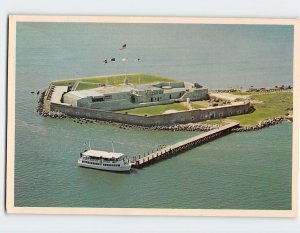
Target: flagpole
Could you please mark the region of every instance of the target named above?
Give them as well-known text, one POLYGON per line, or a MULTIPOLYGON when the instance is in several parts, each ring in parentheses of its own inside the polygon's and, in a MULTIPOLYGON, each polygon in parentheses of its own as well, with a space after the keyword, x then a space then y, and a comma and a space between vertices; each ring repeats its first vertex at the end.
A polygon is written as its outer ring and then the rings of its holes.
POLYGON ((127 71, 127 64, 128 60, 127 53, 127 48, 125 48, 125 60, 126 58, 125 63, 125 84, 127 85, 128 84, 127 71))
MULTIPOLYGON (((127 62, 128 60, 126 49, 127 49, 127 44, 123 44, 123 46, 118 50, 122 50, 121 51, 125 50, 124 54, 125 56, 126 57, 122 59, 122 61, 127 62)), ((124 85, 127 85, 128 84, 127 69, 127 64, 125 64, 124 70, 125 72, 124 85)))
POLYGON ((114 154, 114 145, 112 140, 112 148, 114 154))

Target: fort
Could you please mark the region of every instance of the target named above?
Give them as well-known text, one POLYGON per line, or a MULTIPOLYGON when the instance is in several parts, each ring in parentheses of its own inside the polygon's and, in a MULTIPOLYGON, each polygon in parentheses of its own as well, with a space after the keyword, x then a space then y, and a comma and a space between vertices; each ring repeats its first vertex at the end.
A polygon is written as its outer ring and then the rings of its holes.
POLYGON ((110 85, 102 85, 96 88, 86 90, 72 91, 68 92, 63 95, 63 103, 69 104, 75 107, 83 107, 91 109, 98 109, 111 111, 116 110, 121 110, 163 104, 168 104, 176 102, 183 102, 188 100, 202 100, 208 98, 208 89, 196 83, 180 82, 162 82, 150 84, 136 85, 130 84, 125 81, 125 83, 116 86, 110 85))
MULTIPOLYGON (((124 83, 118 82, 113 85, 108 83, 108 79, 104 77, 74 80, 67 80, 52 82, 47 89, 41 96, 38 110, 42 115, 61 118, 68 117, 79 119, 81 125, 83 119, 85 123, 100 121, 118 123, 128 126, 151 129, 168 129, 173 131, 190 129, 194 131, 206 131, 195 136, 171 145, 163 145, 157 149, 141 154, 132 157, 130 162, 133 168, 143 168, 172 157, 182 152, 224 136, 232 132, 237 132, 261 129, 292 119, 292 96, 290 91, 273 93, 264 90, 262 94, 256 95, 254 99, 250 91, 245 93, 233 91, 226 92, 214 91, 209 92, 208 88, 196 83, 183 82, 147 75, 148 81, 140 79, 146 75, 131 75, 133 83, 129 83, 126 74, 124 83), (199 122, 219 119, 230 118, 224 120, 222 124, 206 127, 199 126, 199 122), (262 119, 253 126, 240 126, 241 122, 249 123, 249 119, 253 120, 262 119), (165 112, 152 111, 149 115, 149 108, 166 109, 160 106, 171 107, 165 112), (184 104, 188 109, 173 110, 174 104, 184 104), (203 105, 194 104, 198 102, 208 101, 203 105), (233 117, 242 117, 247 116, 238 120, 233 117), (136 109, 142 110, 137 115, 136 109), (267 118, 272 113, 272 119, 267 118), (106 79, 105 84, 102 79, 106 79), (257 111, 254 107, 256 103, 257 111), (88 79, 93 83, 87 82, 88 79)), ((116 77, 110 77, 110 81, 115 81, 116 77)))
POLYGON ((144 126, 154 126, 180 124, 203 121, 211 119, 219 119, 231 116, 245 114, 252 110, 250 102, 245 99, 238 99, 234 102, 223 100, 215 103, 211 106, 203 108, 191 109, 183 111, 172 111, 167 113, 154 115, 150 116, 146 115, 136 115, 118 111, 116 110, 133 109, 148 106, 168 105, 174 103, 185 103, 190 104, 190 102, 209 99, 208 88, 196 83, 183 82, 171 80, 155 82, 155 78, 147 83, 140 84, 142 80, 139 78, 136 85, 129 83, 126 76, 124 83, 113 85, 98 83, 96 87, 83 90, 76 90, 81 81, 61 82, 52 82, 44 93, 43 104, 43 110, 46 112, 57 112, 65 114, 72 117, 80 117, 105 121, 144 126))

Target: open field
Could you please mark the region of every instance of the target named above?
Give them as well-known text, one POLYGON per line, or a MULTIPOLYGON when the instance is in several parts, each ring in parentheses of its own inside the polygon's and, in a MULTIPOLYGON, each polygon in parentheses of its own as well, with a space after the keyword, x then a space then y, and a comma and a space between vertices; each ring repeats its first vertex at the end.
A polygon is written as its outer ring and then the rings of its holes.
POLYGON ((203 100, 199 101, 194 101, 190 103, 192 108, 194 109, 205 108, 209 107, 210 106, 210 102, 206 100, 203 100))
POLYGON ((85 90, 95 88, 99 86, 99 84, 97 83, 89 82, 85 82, 81 81, 81 83, 80 81, 76 89, 77 90, 85 90))
MULTIPOLYGON (((113 85, 118 85, 124 83, 125 75, 114 75, 110 76, 98 76, 83 78, 75 79, 59 80, 51 82, 55 85, 68 85, 73 84, 78 81, 80 82, 76 90, 82 90, 87 89, 94 88, 102 84, 113 85)), ((155 75, 145 74, 129 74, 127 75, 128 81, 129 83, 134 84, 144 84, 158 82, 175 82, 179 80, 172 79, 165 77, 155 75)))
MULTIPOLYGON (((175 103, 171 104, 159 105, 143 107, 132 109, 120 111, 117 112, 123 113, 127 113, 133 115, 139 115, 143 116, 145 115, 149 116, 162 114, 166 112, 167 111, 182 111, 191 110, 189 106, 186 102, 183 102, 179 103, 175 103)), ((206 100, 202 101, 197 101, 191 102, 191 106, 193 110, 194 109, 205 108, 209 106, 209 102, 206 100)))
POLYGON ((230 119, 236 120, 240 122, 241 126, 250 125, 254 125, 264 120, 274 118, 279 116, 283 116, 288 113, 288 109, 291 109, 293 106, 293 92, 264 92, 262 93, 248 93, 251 97, 255 111, 251 113, 243 115, 228 117, 230 119))

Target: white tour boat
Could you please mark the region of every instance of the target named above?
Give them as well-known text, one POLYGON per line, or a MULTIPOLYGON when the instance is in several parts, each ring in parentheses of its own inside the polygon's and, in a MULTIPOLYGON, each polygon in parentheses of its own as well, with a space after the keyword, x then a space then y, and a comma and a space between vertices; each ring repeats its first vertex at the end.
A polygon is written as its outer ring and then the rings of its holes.
POLYGON ((86 150, 80 153, 80 157, 78 161, 78 165, 82 167, 84 167, 103 170, 114 171, 129 171, 131 168, 131 164, 128 158, 122 153, 109 152, 105 151, 92 150, 90 149, 91 150, 86 150))

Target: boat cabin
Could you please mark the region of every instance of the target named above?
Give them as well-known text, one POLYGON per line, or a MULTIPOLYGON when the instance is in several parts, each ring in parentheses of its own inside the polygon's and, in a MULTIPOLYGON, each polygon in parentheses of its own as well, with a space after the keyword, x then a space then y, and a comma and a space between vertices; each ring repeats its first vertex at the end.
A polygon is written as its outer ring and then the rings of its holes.
POLYGON ((102 159, 108 161, 118 161, 123 158, 124 158, 124 154, 122 153, 109 152, 105 151, 91 150, 86 150, 79 155, 82 157, 88 157, 88 158, 97 160, 102 159))

